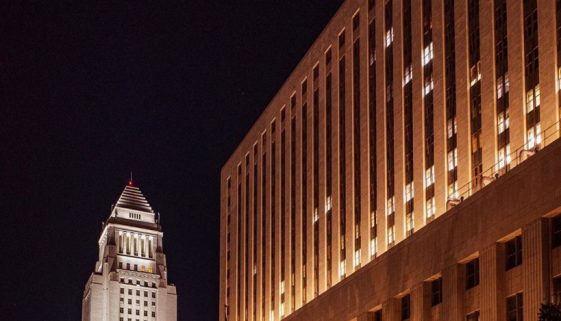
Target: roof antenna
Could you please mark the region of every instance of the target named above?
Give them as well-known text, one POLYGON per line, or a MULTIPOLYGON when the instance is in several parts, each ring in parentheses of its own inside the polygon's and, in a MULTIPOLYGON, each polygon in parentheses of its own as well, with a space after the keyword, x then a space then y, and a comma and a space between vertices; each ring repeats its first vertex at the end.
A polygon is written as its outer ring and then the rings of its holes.
POLYGON ((130 179, 128 183, 129 186, 133 186, 133 175, 131 170, 130 175, 130 179))

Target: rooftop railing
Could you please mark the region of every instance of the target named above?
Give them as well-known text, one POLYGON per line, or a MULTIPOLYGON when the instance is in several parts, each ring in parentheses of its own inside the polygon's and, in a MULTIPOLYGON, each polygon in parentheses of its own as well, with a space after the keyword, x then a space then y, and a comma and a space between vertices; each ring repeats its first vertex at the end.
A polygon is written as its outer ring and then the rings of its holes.
POLYGON ((448 208, 453 207, 474 194, 500 177, 538 152, 542 149, 558 139, 560 136, 560 120, 540 132, 541 139, 537 139, 533 142, 528 142, 517 148, 512 152, 487 169, 464 185, 459 188, 456 192, 448 196, 448 208))

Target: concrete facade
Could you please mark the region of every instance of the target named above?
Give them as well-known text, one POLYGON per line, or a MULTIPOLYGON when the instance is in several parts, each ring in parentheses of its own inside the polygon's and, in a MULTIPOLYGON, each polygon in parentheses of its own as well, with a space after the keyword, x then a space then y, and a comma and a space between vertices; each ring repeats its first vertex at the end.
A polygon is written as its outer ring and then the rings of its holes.
POLYGON ((104 225, 99 241, 99 257, 94 270, 86 284, 82 302, 82 321, 177 321, 177 298, 176 289, 173 284, 168 283, 168 273, 165 255, 163 251, 163 232, 154 212, 139 189, 130 183, 124 190, 104 225))
POLYGON ((561 145, 559 139, 559 28, 561 24, 560 1, 532 0, 521 1, 447 0, 349 0, 344 2, 221 170, 220 291, 219 319, 230 321, 321 320, 507 320, 536 320, 539 304, 550 299, 555 292, 553 279, 560 275, 559 248, 554 246, 555 218, 561 208, 561 145), (407 119, 409 105, 412 122, 407 119))

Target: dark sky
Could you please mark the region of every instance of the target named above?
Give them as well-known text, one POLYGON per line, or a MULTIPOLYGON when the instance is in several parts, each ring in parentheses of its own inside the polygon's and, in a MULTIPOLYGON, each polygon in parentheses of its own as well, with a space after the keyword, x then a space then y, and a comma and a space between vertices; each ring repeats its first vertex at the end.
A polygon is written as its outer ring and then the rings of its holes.
POLYGON ((218 294, 219 186, 220 168, 340 5, 342 0, 270 1, 238 1, 190 0, 181 3, 134 1, 117 1, 89 4, 84 1, 43 1, 49 5, 30 5, 17 1, 4 1, 0 6, 0 212, 3 220, 0 253, 1 262, 0 307, 3 320, 80 320, 83 287, 94 267, 101 222, 109 216, 111 204, 116 201, 132 169, 136 182, 154 208, 161 213, 170 280, 177 285, 179 320, 217 320, 218 294))

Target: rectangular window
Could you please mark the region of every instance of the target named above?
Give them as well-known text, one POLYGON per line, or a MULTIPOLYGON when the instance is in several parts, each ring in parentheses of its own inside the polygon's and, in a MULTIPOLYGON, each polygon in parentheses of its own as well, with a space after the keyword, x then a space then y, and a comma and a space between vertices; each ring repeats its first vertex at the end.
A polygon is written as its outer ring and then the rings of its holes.
POLYGON ((478 321, 480 320, 479 315, 480 314, 478 310, 467 315, 466 318, 467 321, 478 321))
POLYGON ((552 247, 556 247, 561 245, 561 216, 557 216, 552 219, 552 247))
POLYGON ((506 300, 507 310, 507 321, 522 321, 523 319, 523 296, 522 292, 507 298, 506 300))
POLYGON ((476 258, 466 264, 466 289, 469 289, 478 285, 479 285, 479 258, 476 258))
POLYGON ((431 303, 432 301, 432 306, 438 305, 438 304, 442 303, 442 278, 439 278, 431 282, 431 288, 432 298, 431 303))
POLYGON ((410 295, 408 294, 401 299, 401 320, 408 320, 410 317, 410 295))
POLYGON ((513 239, 505 243, 506 271, 521 264, 522 262, 522 236, 518 236, 513 239))
POLYGON ((424 66, 431 62, 434 57, 433 47, 433 43, 431 41, 424 49, 423 51, 422 64, 424 66))

